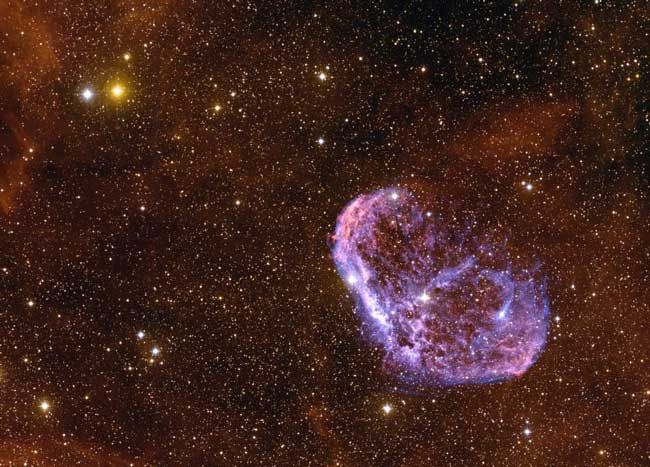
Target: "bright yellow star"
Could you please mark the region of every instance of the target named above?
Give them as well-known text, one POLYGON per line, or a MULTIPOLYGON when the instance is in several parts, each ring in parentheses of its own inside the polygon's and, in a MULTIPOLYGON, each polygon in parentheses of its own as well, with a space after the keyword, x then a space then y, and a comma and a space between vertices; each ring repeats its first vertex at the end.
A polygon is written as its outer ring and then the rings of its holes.
POLYGON ((122 85, 118 83, 113 85, 110 90, 112 96, 117 99, 121 98, 124 94, 125 93, 125 89, 122 85))

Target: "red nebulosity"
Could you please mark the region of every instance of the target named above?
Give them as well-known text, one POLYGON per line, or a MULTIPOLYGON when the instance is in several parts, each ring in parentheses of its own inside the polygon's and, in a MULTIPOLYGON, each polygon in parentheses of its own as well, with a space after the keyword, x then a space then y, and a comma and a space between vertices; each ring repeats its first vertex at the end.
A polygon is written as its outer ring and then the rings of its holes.
POLYGON ((338 270, 359 302, 359 311, 373 341, 383 347, 385 367, 405 383, 428 386, 488 383, 523 375, 536 360, 546 342, 548 310, 543 277, 536 269, 526 269, 509 257, 504 245, 473 236, 472 232, 453 232, 445 222, 430 212, 423 213, 412 194, 402 189, 387 189, 358 197, 338 217, 333 252, 338 270))

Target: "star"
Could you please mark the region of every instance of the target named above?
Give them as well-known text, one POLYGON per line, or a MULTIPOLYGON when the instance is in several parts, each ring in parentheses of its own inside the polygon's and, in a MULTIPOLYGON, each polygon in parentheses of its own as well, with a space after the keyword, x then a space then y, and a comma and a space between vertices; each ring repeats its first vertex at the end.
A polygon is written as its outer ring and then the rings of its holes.
POLYGON ((121 98, 124 94, 125 93, 125 89, 121 84, 117 83, 112 86, 110 91, 112 96, 117 99, 121 98))
POLYGON ((389 403, 387 403, 383 405, 382 410, 386 416, 392 412, 393 408, 389 403))
POLYGON ((84 101, 88 101, 92 100, 94 96, 94 92, 90 88, 86 88, 82 91, 81 95, 84 101))
POLYGON ((50 403, 44 400, 39 405, 40 409, 44 412, 47 412, 50 408, 50 403))

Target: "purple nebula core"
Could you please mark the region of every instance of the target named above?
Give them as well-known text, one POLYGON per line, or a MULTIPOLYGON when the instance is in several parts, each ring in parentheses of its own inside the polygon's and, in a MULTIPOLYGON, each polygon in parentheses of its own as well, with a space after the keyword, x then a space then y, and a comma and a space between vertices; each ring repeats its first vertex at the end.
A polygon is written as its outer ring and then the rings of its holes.
POLYGON ((390 188, 357 197, 338 216, 332 249, 333 257, 339 273, 358 303, 357 310, 372 343, 384 350, 384 369, 403 383, 428 387, 489 383, 521 376, 534 364, 545 345, 548 328, 548 308, 544 278, 538 267, 526 268, 509 255, 505 244, 474 235, 469 229, 450 229, 450 225, 433 214, 421 210, 414 195, 404 189, 390 188))

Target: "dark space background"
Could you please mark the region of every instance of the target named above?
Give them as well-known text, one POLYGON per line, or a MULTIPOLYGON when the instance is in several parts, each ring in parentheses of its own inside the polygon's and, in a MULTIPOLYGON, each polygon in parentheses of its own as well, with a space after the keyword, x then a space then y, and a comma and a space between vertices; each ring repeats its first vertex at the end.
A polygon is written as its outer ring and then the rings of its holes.
POLYGON ((648 71, 650 8, 646 1, 370 2, 130 1, 0 0, 0 431, 0 465, 303 466, 641 466, 650 464, 650 270, 650 109, 648 71), (471 218, 482 227, 508 230, 513 247, 540 260, 547 275, 552 323, 546 351, 528 373, 513 382, 410 394, 397 391, 381 372, 381 355, 361 340, 354 303, 334 269, 327 242, 338 213, 355 195, 398 184, 471 218))

